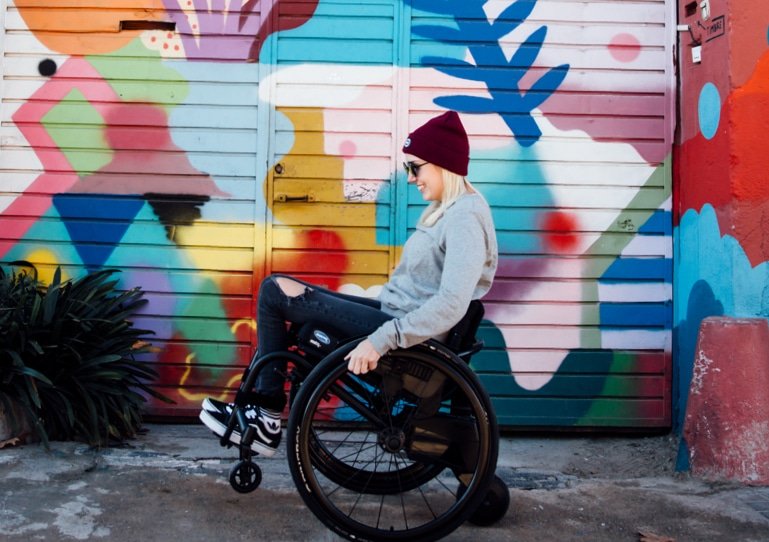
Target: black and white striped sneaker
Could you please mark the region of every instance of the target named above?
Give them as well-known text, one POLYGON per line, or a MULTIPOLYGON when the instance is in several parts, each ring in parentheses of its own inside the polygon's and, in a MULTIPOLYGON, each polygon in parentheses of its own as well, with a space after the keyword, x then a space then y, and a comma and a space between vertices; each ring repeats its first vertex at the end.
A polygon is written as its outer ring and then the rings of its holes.
MULTIPOLYGON (((264 456, 271 457, 276 453, 281 439, 281 413, 255 405, 248 405, 243 408, 245 416, 249 423, 255 430, 255 436, 250 449, 264 456)), ((222 402, 208 397, 203 403, 199 419, 218 436, 224 435, 234 405, 222 402)), ((230 435, 230 441, 235 444, 240 444, 242 436, 237 426, 230 435)))
MULTIPOLYGON (((231 413, 234 403, 227 403, 208 397, 203 400, 202 405, 203 410, 211 412, 218 412, 216 411, 224 412, 228 414, 231 413)), ((246 408, 256 408, 255 406, 251 405, 247 405, 246 408)))

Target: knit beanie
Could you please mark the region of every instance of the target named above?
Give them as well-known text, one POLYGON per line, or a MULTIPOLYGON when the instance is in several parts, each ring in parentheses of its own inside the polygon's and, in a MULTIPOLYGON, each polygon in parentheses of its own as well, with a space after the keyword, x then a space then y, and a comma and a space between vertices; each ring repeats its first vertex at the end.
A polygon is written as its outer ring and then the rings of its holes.
POLYGON ((403 152, 410 154, 462 176, 466 176, 468 171, 469 155, 469 143, 467 135, 458 114, 454 111, 448 111, 428 121, 428 122, 412 132, 405 141, 403 147, 403 152))

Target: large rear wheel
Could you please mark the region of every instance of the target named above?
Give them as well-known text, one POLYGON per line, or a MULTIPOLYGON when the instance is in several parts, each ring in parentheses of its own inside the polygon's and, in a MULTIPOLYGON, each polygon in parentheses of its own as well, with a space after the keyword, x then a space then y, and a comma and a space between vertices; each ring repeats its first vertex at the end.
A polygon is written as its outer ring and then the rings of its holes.
POLYGON ((454 530, 476 510, 486 495, 494 475, 498 448, 497 428, 490 401, 474 373, 461 360, 439 348, 422 346, 392 352, 381 359, 377 370, 364 376, 356 376, 348 372, 343 356, 351 347, 341 349, 324 360, 305 380, 292 408, 287 431, 288 459, 293 478, 304 501, 320 520, 341 535, 354 540, 435 540, 454 530))

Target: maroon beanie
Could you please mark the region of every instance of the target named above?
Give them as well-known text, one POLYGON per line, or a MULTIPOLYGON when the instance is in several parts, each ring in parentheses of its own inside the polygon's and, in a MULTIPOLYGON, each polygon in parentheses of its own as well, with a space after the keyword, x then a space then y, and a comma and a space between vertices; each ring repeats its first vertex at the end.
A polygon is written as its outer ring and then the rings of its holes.
POLYGON ((453 111, 448 111, 428 121, 428 122, 412 132, 403 144, 403 152, 410 154, 462 176, 467 175, 469 159, 469 141, 465 130, 457 113, 453 111))

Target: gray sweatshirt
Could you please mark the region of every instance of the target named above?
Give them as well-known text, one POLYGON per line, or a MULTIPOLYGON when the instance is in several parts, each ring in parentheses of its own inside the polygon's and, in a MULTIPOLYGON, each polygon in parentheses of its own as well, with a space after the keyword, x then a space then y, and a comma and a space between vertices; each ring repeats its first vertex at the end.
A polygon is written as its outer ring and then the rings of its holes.
POLYGON ((458 198, 430 228, 419 224, 405 244, 400 262, 380 294, 381 309, 396 318, 385 323, 372 333, 369 338, 377 352, 381 354, 398 347, 407 348, 431 338, 444 339, 448 331, 464 316, 471 300, 480 298, 489 291, 497 268, 498 252, 495 232, 489 206, 481 195, 468 193, 458 198))

